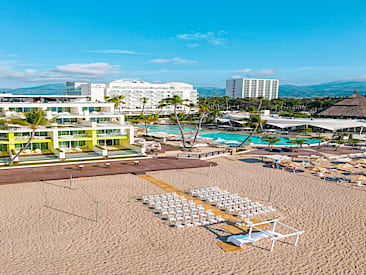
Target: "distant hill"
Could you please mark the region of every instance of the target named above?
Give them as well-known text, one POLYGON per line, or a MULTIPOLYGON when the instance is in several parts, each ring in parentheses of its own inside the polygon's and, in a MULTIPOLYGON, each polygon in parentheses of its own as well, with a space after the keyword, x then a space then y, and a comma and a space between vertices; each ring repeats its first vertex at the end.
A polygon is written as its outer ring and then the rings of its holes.
MULTIPOLYGON (((331 96, 335 97, 342 96, 349 96, 355 91, 361 94, 366 93, 366 81, 351 81, 345 82, 340 81, 336 82, 332 82, 314 85, 301 86, 291 85, 279 85, 279 97, 322 97, 331 96)), ((200 97, 221 96, 225 96, 225 89, 212 87, 197 87, 198 92, 200 97)))
POLYGON ((15 94, 40 95, 53 95, 64 94, 65 92, 65 83, 58 83, 54 84, 49 84, 26 88, 10 89, 0 89, 1 92, 6 91, 4 92, 15 94))
MULTIPOLYGON (((322 97, 331 96, 335 97, 342 96, 349 96, 355 91, 361 94, 366 94, 366 81, 351 81, 345 82, 339 81, 337 82, 333 82, 321 84, 304 86, 288 85, 280 85, 279 90, 279 97, 322 97)), ((31 95, 40 94, 52 95, 63 94, 65 93, 65 83, 56 83, 54 84, 49 84, 26 88, 10 89, 0 88, 0 92, 6 92, 14 94, 27 94, 31 95)), ((209 87, 197 87, 198 92, 200 97, 219 97, 225 95, 225 88, 209 87)))
POLYGON ((331 96, 335 97, 342 96, 347 96, 351 95, 355 91, 361 94, 366 93, 366 81, 355 81, 343 82, 339 81, 337 82, 333 82, 321 84, 304 86, 286 85, 280 85, 279 90, 279 97, 320 97, 331 96))
POLYGON ((210 87, 196 87, 197 90, 200 97, 221 97, 225 95, 225 90, 224 88, 210 87))

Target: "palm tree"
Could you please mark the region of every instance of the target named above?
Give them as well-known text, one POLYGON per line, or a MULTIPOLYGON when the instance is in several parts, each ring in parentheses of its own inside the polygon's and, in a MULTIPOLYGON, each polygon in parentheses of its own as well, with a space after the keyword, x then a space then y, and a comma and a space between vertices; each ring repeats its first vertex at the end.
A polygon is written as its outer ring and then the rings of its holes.
POLYGON ((19 118, 10 120, 12 124, 16 124, 18 125, 31 127, 32 131, 31 135, 26 144, 11 160, 8 165, 11 166, 16 158, 26 149, 27 149, 34 137, 35 133, 35 131, 40 127, 38 126, 45 125, 51 123, 55 121, 55 118, 49 119, 47 119, 46 115, 43 110, 38 110, 40 111, 35 111, 27 112, 23 113, 25 117, 26 118, 19 118))
POLYGON ((175 119, 179 128, 182 138, 183 149, 184 148, 186 148, 186 146, 184 134, 179 118, 178 119, 177 107, 182 106, 186 106, 188 100, 186 99, 181 99, 181 97, 176 95, 174 95, 174 96, 163 99, 161 103, 164 106, 173 106, 174 108, 174 113, 175 119))
POLYGON ((267 136, 269 137, 264 137, 260 139, 263 141, 268 142, 268 147, 270 151, 272 151, 273 145, 278 142, 282 140, 278 137, 274 136, 267 136))
POLYGON ((333 142, 338 144, 336 145, 335 150, 335 151, 339 151, 338 150, 340 146, 340 145, 346 143, 342 140, 337 140, 333 142))
POLYGON ((217 125, 217 120, 218 118, 223 116, 223 113, 218 109, 210 108, 209 111, 207 118, 206 122, 207 121, 211 121, 216 122, 217 125))
POLYGON ((197 129, 193 140, 191 146, 192 148, 195 145, 199 131, 201 130, 201 127, 203 119, 207 112, 211 111, 210 110, 205 104, 201 104, 200 103, 198 113, 199 111, 200 116, 197 129))
POLYGON ((322 140, 323 141, 330 140, 325 136, 324 136, 319 133, 317 136, 313 137, 313 138, 318 140, 318 147, 320 148, 322 140))
POLYGON ((154 122, 158 120, 159 119, 159 115, 157 114, 146 115, 142 114, 141 116, 143 121, 144 121, 145 125, 145 135, 149 134, 148 133, 148 127, 146 126, 152 122, 154 122))
POLYGON ((140 99, 142 100, 141 101, 143 105, 142 104, 142 109, 141 114, 145 114, 144 113, 145 106, 148 100, 148 98, 144 97, 140 99))
POLYGON ((252 132, 238 145, 239 147, 243 145, 248 140, 253 136, 253 134, 257 132, 258 128, 267 123, 267 121, 266 120, 262 120, 261 116, 253 114, 252 113, 248 119, 245 119, 246 123, 245 124, 246 127, 254 128, 252 132))
POLYGON ((297 146, 295 150, 296 151, 298 151, 299 148, 303 148, 301 147, 305 144, 309 144, 309 143, 302 139, 296 139, 291 141, 290 141, 287 143, 297 144, 297 146))
POLYGON ((187 114, 187 117, 189 117, 191 113, 193 107, 195 107, 195 104, 191 102, 192 103, 190 103, 186 106, 189 107, 189 110, 187 114))
POLYGON ((262 96, 258 97, 259 101, 260 99, 259 104, 257 110, 260 111, 260 109, 261 109, 264 97, 262 96))
POLYGON ((105 99, 107 102, 111 102, 114 103, 114 107, 117 108, 118 108, 119 112, 121 112, 121 105, 126 103, 123 101, 124 97, 123 95, 116 95, 118 96, 110 97, 105 97, 105 99))

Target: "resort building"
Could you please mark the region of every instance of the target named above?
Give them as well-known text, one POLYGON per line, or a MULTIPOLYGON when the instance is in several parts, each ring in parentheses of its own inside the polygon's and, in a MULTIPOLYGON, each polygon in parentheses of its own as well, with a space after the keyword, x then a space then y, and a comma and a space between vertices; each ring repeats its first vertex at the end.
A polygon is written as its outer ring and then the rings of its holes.
POLYGON ((72 157, 76 154, 78 157, 97 156, 102 154, 115 155, 140 154, 140 148, 133 145, 134 141, 134 130, 133 125, 125 121, 123 114, 115 111, 113 103, 103 102, 89 102, 85 96, 76 95, 72 96, 26 95, 20 95, 0 94, 0 156, 5 157, 13 155, 23 147, 25 146, 31 133, 31 129, 28 127, 11 124, 11 119, 24 117, 23 112, 43 110, 48 118, 56 118, 56 122, 51 125, 41 126, 36 130, 35 136, 27 150, 20 156, 46 155, 45 159, 59 156, 61 151, 65 153, 65 158, 72 157))
MULTIPOLYGON (((124 96, 123 100, 125 103, 120 106, 121 111, 128 114, 140 114, 143 108, 146 113, 155 113, 159 112, 165 114, 173 112, 173 106, 168 106, 161 109, 159 105, 162 99, 174 96, 175 95, 179 96, 188 103, 198 104, 198 92, 190 84, 178 82, 158 83, 151 83, 143 81, 131 79, 121 79, 106 83, 93 83, 67 82, 66 89, 68 94, 77 95, 82 95, 89 98, 92 101, 105 102, 105 97, 124 96), (143 98, 146 98, 146 103, 143 103, 143 98)), ((177 111, 188 111, 189 108, 184 106, 179 106, 177 111)))
MULTIPOLYGON (((283 117, 276 115, 270 115, 269 111, 265 112, 266 110, 260 114, 261 118, 267 122, 263 125, 265 130, 275 130, 287 132, 297 132, 302 131, 306 128, 311 128, 315 132, 333 133, 338 132, 349 132, 361 135, 363 134, 364 127, 366 127, 366 122, 362 120, 353 119, 311 118, 289 118, 283 117)), ((246 121, 242 120, 250 117, 251 113, 227 113, 226 115, 218 119, 220 122, 229 124, 234 125, 238 125, 244 127, 246 121)), ((364 136, 360 136, 357 138, 365 138, 364 136)), ((250 130, 245 128, 244 130, 250 130)))
POLYGON ((226 81, 226 88, 225 95, 234 98, 255 98, 262 97, 265 99, 269 100, 278 98, 279 80, 273 79, 259 79, 242 78, 238 79, 230 79, 226 81))
POLYGON ((357 93, 352 94, 352 95, 337 103, 323 111, 318 114, 320 116, 339 118, 365 118, 366 116, 366 97, 361 95, 357 93))

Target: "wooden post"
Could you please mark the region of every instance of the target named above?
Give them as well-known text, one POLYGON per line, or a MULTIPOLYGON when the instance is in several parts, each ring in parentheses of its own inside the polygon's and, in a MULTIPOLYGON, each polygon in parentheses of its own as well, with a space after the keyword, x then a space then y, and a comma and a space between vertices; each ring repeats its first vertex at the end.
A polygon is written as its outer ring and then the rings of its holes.
POLYGON ((209 165, 209 167, 207 175, 208 177, 210 175, 212 164, 212 162, 210 162, 209 165))
POLYGON ((270 189, 268 201, 269 203, 271 199, 272 189, 272 185, 270 185, 270 189))
POLYGON ((99 218, 99 202, 96 202, 96 222, 98 222, 99 218))

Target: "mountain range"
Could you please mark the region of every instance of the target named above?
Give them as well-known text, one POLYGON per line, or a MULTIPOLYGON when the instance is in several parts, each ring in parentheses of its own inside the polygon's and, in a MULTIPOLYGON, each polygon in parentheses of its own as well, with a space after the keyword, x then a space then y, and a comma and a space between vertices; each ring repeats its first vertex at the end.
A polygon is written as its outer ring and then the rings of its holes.
MULTIPOLYGON (((355 91, 361 94, 366 93, 366 81, 339 81, 333 82, 313 85, 300 86, 294 85, 279 85, 279 97, 293 97, 297 98, 304 97, 310 98, 315 97, 325 97, 330 96, 334 97, 347 96, 351 95, 355 91)), ((225 96, 225 88, 205 87, 197 87, 198 92, 201 97, 219 96, 225 96)))
MULTIPOLYGON (((366 93, 366 81, 338 81, 336 82, 332 82, 320 84, 303 86, 291 85, 279 85, 279 97, 323 97, 330 96, 335 97, 351 95, 354 91, 356 91, 361 94, 366 93)), ((54 84, 47 84, 34 87, 11 89, 0 89, 0 92, 4 93, 5 92, 15 94, 27 94, 31 95, 40 94, 50 95, 65 94, 65 83, 56 83, 54 84)), ((208 97, 212 96, 219 97, 225 95, 225 88, 209 87, 196 87, 200 97, 208 97)))

